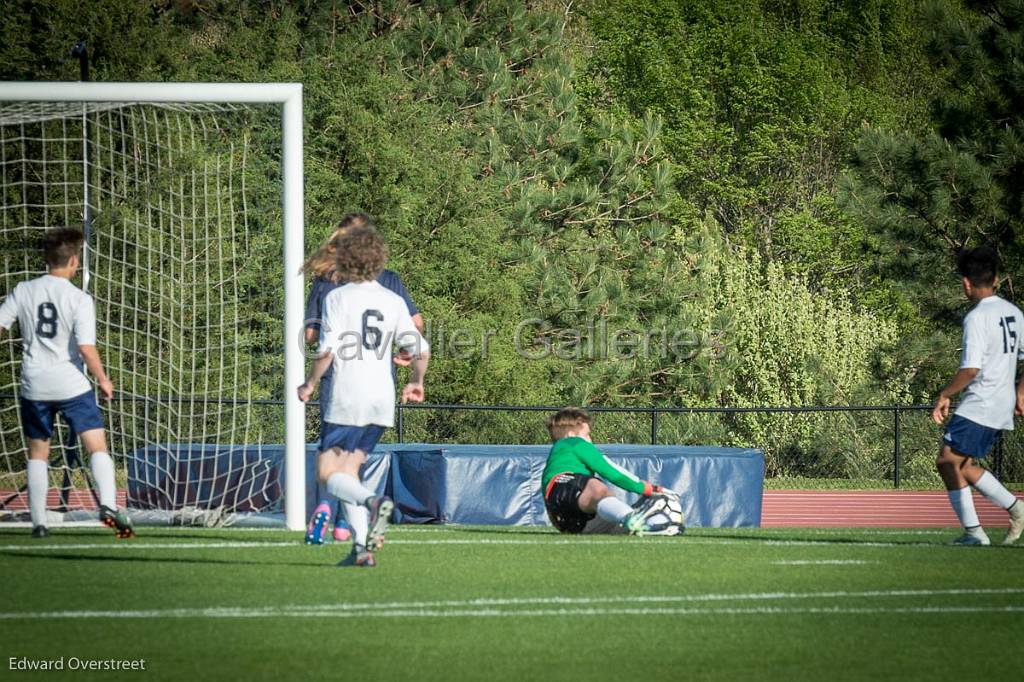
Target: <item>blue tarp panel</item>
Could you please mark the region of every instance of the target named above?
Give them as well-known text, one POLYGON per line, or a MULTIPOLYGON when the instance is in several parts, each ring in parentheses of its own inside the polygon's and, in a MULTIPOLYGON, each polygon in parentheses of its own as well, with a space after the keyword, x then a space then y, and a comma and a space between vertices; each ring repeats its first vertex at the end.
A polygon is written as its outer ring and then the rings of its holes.
POLYGON ((283 493, 283 446, 256 448, 252 446, 172 444, 168 445, 152 445, 134 451, 127 464, 129 506, 134 508, 171 510, 186 507, 208 508, 223 507, 235 512, 261 511, 273 506, 283 493))
MULTIPOLYGON (((369 457, 363 475, 366 486, 379 494, 388 494, 395 500, 397 521, 407 523, 447 523, 517 525, 548 525, 539 485, 549 446, 382 444, 369 457)), ((166 508, 187 504, 200 507, 224 505, 234 511, 250 511, 275 503, 284 488, 283 446, 273 445, 259 448, 202 446, 153 446, 137 451, 129 461, 129 499, 131 507, 166 508)), ((759 526, 765 461, 762 451, 756 449, 670 446, 600 445, 613 462, 645 479, 679 491, 688 525, 710 527, 759 526)), ((307 447, 307 510, 311 514, 320 494, 315 475, 316 446, 307 447)), ((637 497, 615 489, 630 504, 637 497)))
MULTIPOLYGON (((392 491, 400 521, 481 524, 548 525, 540 485, 549 446, 419 445, 378 445, 378 451, 391 453, 392 491)), ((760 522, 764 469, 763 451, 755 449, 702 447, 614 445, 600 445, 611 461, 645 479, 679 491, 687 525, 713 527, 759 526, 760 522)), ((633 503, 638 496, 614 489, 626 502, 633 503)))

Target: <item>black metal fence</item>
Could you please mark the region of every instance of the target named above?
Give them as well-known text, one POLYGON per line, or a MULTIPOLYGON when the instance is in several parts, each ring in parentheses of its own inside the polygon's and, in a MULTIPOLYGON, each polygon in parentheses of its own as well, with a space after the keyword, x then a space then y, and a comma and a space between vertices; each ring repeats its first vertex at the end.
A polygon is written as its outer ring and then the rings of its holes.
MULTIPOLYGON (((933 464, 943 428, 931 422, 931 405, 728 407, 591 407, 596 442, 755 447, 765 450, 767 478, 774 484, 817 482, 837 487, 938 486, 933 464)), ((122 454, 151 441, 161 441, 168 436, 163 432, 161 412, 174 412, 180 420, 218 422, 215 427, 191 430, 192 434, 205 433, 207 440, 218 435, 234 440, 243 436, 253 443, 281 443, 284 437, 282 400, 276 399, 237 399, 196 396, 156 397, 119 394, 107 414, 115 452, 122 454), (243 429, 226 430, 223 423, 234 420, 247 426, 243 429)), ((395 428, 385 435, 385 441, 404 443, 542 444, 548 442, 544 421, 558 406, 477 405, 467 404, 405 404, 397 407, 395 428)), ((1024 437, 1005 431, 988 463, 1001 479, 1019 484, 1024 481, 1024 437)), ((16 410, 0 410, 5 458, 17 457, 18 437, 16 410)), ((307 412, 307 442, 315 442, 319 436, 319 408, 311 403, 307 412)), ((9 394, 0 396, 0 401, 14 398, 9 394)))
MULTIPOLYGON (((890 485, 896 489, 904 485, 939 484, 933 467, 943 429, 931 420, 932 405, 848 406, 710 407, 587 407, 594 417, 595 441, 604 442, 757 447, 765 450, 767 476, 774 479, 833 479, 838 484, 890 485)), ((393 438, 397 443, 414 442, 430 443, 471 442, 498 444, 546 444, 545 417, 559 408, 555 406, 409 404, 398 406, 393 438)), ((998 477, 1019 482, 1024 480, 1024 439, 1015 438, 1014 432, 1004 432, 989 463, 998 477)))

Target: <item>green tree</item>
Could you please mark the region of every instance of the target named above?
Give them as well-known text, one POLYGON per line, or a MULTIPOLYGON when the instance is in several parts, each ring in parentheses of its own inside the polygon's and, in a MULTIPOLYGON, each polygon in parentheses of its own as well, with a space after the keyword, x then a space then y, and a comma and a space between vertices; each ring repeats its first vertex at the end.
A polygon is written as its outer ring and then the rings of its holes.
POLYGON ((963 310, 962 296, 952 284, 954 254, 963 247, 989 243, 999 249, 1006 267, 1005 292, 1014 297, 1014 281, 1020 269, 1022 250, 1022 199, 1024 192, 1024 71, 1020 65, 1024 52, 1024 3, 1017 0, 966 1, 962 7, 950 2, 929 4, 922 17, 929 56, 942 71, 942 86, 932 100, 932 129, 922 135, 879 128, 864 129, 851 168, 842 185, 846 211, 869 227, 873 237, 873 253, 885 275, 909 284, 909 294, 940 323, 952 323, 963 310))
MULTIPOLYGON (((30 50, 33 13, 55 13, 53 44, 72 43, 80 25, 93 45, 122 42, 123 49, 96 61, 97 79, 301 80, 305 86, 307 243, 312 247, 350 210, 367 210, 377 218, 392 247, 392 267, 401 273, 428 320, 437 348, 428 395, 437 402, 713 405, 897 400, 905 387, 880 359, 892 353, 893 321, 866 309, 857 227, 834 207, 833 182, 844 151, 854 140, 849 121, 912 122, 915 113, 894 83, 902 68, 894 55, 905 31, 904 5, 814 2, 764 3, 748 18, 745 3, 592 2, 580 16, 547 2, 417 2, 390 0, 368 3, 129 2, 94 26, 76 4, 58 1, 14 8, 6 72, 24 78, 73 78, 75 64, 43 62, 30 50), (685 333, 683 356, 648 351, 612 358, 602 331, 685 333), (534 319, 530 332, 560 352, 531 360, 515 348, 517 327, 534 319), (454 357, 446 346, 457 326, 478 337, 494 329, 491 346, 454 357)), ((281 355, 273 343, 280 318, 277 207, 251 222, 259 266, 244 274, 254 325, 251 348, 259 396, 277 394, 281 355)), ((751 419, 666 430, 678 442, 754 443, 778 449, 788 440, 806 449, 815 434, 798 419, 775 428, 751 419)), ((406 434, 478 442, 511 433, 495 420, 416 418, 406 434)), ((275 130, 256 125, 252 142, 266 157, 252 168, 247 185, 259 189, 275 178, 275 130)), ((544 438, 535 420, 505 438, 544 438)), ((646 434, 625 422, 613 437, 636 441, 646 434)))
POLYGON ((847 287, 870 305, 879 283, 866 277, 862 256, 863 233, 860 224, 845 217, 835 205, 835 180, 856 140, 860 122, 918 129, 930 81, 921 70, 911 2, 881 2, 800 0, 795 2, 675 2, 665 0, 625 3, 595 0, 584 4, 587 26, 595 40, 579 89, 587 106, 638 116, 650 111, 664 119, 662 139, 667 156, 675 163, 674 181, 681 198, 680 219, 692 226, 711 216, 726 234, 794 272, 810 275, 812 281, 847 287))

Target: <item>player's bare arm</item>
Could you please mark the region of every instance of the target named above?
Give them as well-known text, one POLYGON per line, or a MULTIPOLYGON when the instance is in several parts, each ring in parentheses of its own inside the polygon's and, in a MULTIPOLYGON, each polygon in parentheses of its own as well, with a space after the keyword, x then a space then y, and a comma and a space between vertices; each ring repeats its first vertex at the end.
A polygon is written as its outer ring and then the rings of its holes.
MULTIPOLYGON (((412 361, 412 355, 407 349, 401 349, 393 357, 394 364, 398 366, 408 366, 412 361)), ((424 334, 425 326, 421 313, 417 313, 411 316, 412 321, 417 330, 422 334, 424 334)))
MULTIPOLYGON (((941 424, 945 419, 948 414, 952 396, 954 396, 969 385, 974 379, 979 372, 979 368, 961 368, 954 376, 949 385, 941 391, 933 409, 932 415, 933 421, 937 424, 941 424)), ((1018 405, 1020 405, 1020 386, 1018 386, 1018 405)))
POLYGON ((90 374, 96 378, 102 397, 106 400, 112 400, 113 396, 114 388, 112 383, 105 373, 101 359, 97 349, 95 345, 87 344, 82 344, 77 346, 90 374))
POLYGON ((1016 386, 1016 397, 1015 416, 1024 416, 1024 374, 1022 374, 1016 386))
POLYGON ((298 397, 303 402, 307 402, 310 398, 317 384, 332 362, 332 354, 326 351, 314 361, 309 374, 305 382, 298 387, 298 397))
POLYGON ((417 356, 413 358, 411 368, 411 374, 409 380, 402 391, 401 400, 402 403, 413 402, 422 402, 425 396, 423 384, 423 380, 429 363, 430 356, 429 351, 424 350, 417 356))

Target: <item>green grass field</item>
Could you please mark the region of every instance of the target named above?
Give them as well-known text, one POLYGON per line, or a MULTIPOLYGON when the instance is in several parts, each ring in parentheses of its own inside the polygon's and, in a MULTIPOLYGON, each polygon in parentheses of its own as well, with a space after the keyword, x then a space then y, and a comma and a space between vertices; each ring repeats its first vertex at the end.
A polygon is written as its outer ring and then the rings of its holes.
POLYGON ((25 530, 0 530, 0 637, 4 679, 54 679, 55 672, 7 672, 14 659, 65 659, 64 677, 116 679, 557 680, 1007 680, 1024 678, 1024 547, 961 548, 943 545, 955 531, 692 529, 682 538, 566 537, 543 528, 393 527, 375 569, 337 568, 341 546, 305 547, 297 532, 142 528, 140 538, 120 542, 99 529, 59 530, 45 541, 32 541, 25 530), (69 672, 70 659, 145 659, 145 672, 69 672))

